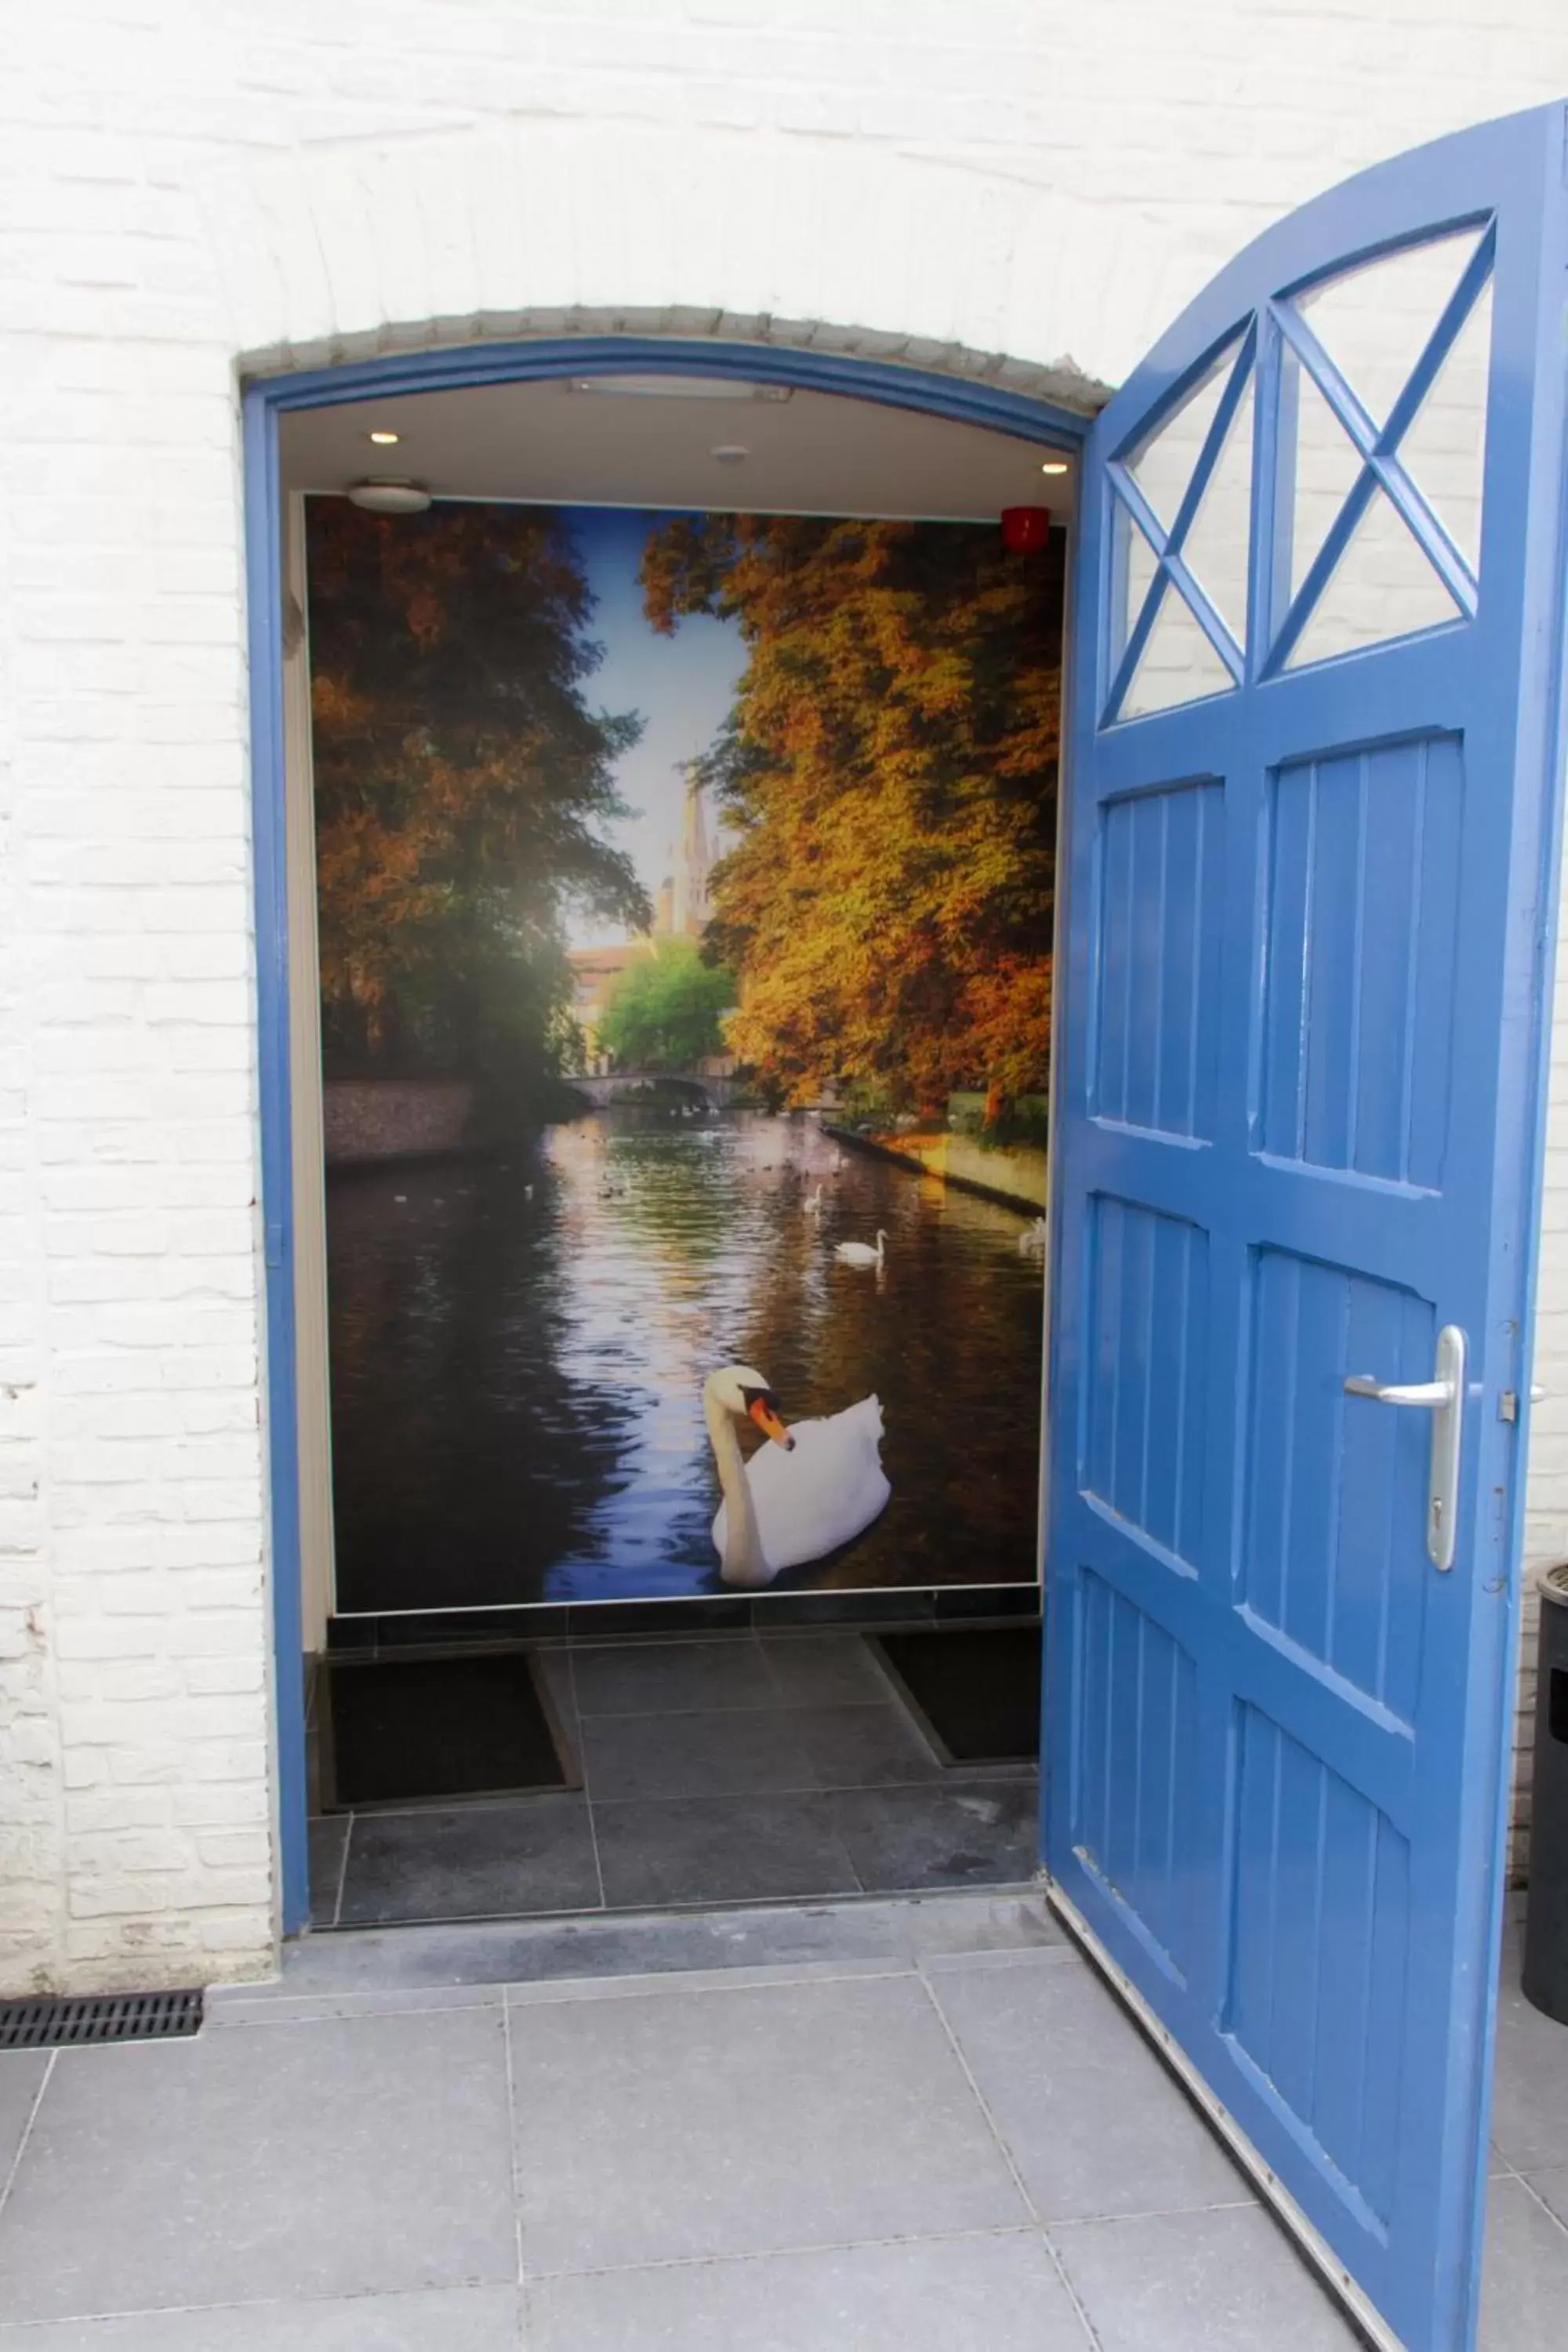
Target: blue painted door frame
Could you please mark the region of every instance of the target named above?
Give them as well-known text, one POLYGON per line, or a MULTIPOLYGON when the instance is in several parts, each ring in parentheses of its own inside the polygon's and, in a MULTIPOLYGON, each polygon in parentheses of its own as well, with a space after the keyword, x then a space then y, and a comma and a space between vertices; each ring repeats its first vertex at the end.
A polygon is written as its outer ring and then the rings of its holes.
POLYGON ((278 425, 287 412, 405 394, 614 373, 715 375, 793 385, 921 412, 1071 451, 1083 442, 1089 420, 1064 409, 987 384, 893 364, 781 347, 695 340, 610 336, 563 338, 444 349, 251 382, 244 394, 246 523, 267 1345, 267 1414, 283 1933, 299 1934, 309 1921, 307 1794, 302 1652, 292 1197, 289 987, 283 727, 282 540, 278 425))
POLYGON ((1460 2352, 1474 2340, 1495 2001, 1563 773, 1565 302, 1568 299, 1568 114, 1557 106, 1468 131, 1365 173, 1281 222, 1221 273, 1096 420, 1080 480, 1062 1023, 1055 1122, 1047 1859, 1055 1887, 1262 2162, 1387 2345, 1460 2352), (1446 1326, 1468 1339, 1452 1410, 1463 1441, 1458 1487, 1445 1493, 1428 1400, 1376 1401, 1364 1383, 1434 1384, 1446 1326), (1457 488, 1477 421, 1477 496, 1457 488))

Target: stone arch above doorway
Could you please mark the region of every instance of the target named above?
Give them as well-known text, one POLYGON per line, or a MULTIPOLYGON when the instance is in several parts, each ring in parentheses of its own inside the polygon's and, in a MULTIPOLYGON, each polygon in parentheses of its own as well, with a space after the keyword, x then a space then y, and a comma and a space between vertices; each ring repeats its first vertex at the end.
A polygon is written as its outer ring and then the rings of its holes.
POLYGON ((1156 262, 1128 238, 1119 215, 1058 192, 899 155, 706 130, 689 138, 633 126, 534 121, 358 143, 335 142, 225 167, 198 191, 215 277, 246 374, 334 364, 432 347, 545 335, 619 333, 783 344, 917 366, 1094 412, 1108 385, 1062 347, 1076 325, 1095 340, 1107 272, 1118 280, 1117 322, 1134 320, 1133 339, 1162 322, 1166 303, 1156 262))

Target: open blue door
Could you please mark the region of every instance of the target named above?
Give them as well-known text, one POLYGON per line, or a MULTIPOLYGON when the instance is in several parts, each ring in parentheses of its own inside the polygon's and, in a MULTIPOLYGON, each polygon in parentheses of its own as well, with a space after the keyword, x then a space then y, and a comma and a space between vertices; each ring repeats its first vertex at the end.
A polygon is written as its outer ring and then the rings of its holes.
POLYGON ((1056 1888, 1273 2177, 1270 2190, 1354 2289, 1379 2341, 1448 2352, 1471 2341, 1482 2189, 1543 1056, 1554 904, 1563 504, 1564 120, 1557 108, 1467 132, 1373 171, 1305 208, 1244 252, 1166 336, 1096 425, 1084 468, 1074 680, 1065 1032, 1057 1142, 1047 1858, 1056 1888))

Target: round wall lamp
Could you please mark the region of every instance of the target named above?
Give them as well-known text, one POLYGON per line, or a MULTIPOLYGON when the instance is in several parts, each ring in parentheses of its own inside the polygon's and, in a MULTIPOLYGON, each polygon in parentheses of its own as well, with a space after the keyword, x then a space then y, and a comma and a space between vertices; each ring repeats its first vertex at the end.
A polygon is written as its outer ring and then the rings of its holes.
POLYGON ((426 511, 432 503, 431 495, 424 486, 410 480, 377 477, 349 486, 346 494, 350 502, 365 510, 390 515, 410 515, 426 511))

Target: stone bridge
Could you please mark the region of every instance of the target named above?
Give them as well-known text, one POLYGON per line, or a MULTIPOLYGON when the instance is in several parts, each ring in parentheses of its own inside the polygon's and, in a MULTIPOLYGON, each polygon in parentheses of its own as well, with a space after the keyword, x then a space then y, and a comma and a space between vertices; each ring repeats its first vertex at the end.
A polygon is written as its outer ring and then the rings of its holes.
POLYGON ((597 1107, 634 1100, 657 1091, 666 1094, 678 1093, 715 1108, 721 1108, 737 1089, 734 1078, 697 1071, 619 1070, 605 1074, 566 1074, 563 1082, 597 1107))

